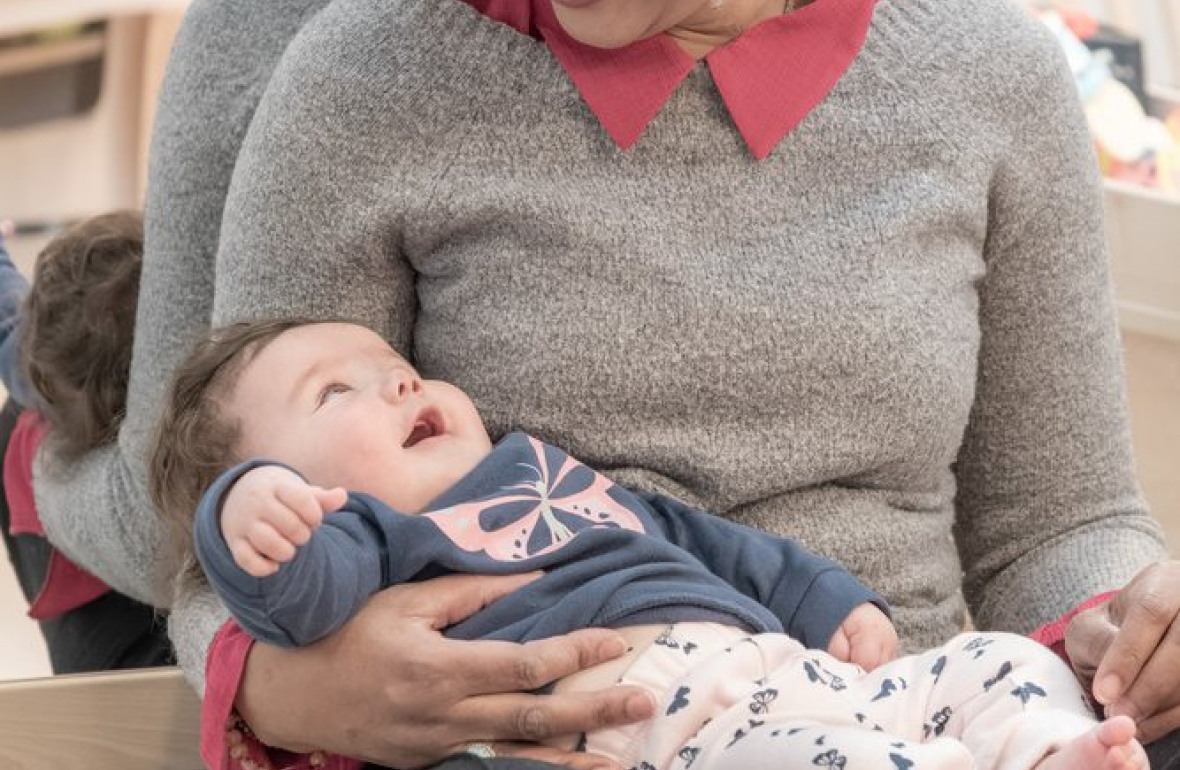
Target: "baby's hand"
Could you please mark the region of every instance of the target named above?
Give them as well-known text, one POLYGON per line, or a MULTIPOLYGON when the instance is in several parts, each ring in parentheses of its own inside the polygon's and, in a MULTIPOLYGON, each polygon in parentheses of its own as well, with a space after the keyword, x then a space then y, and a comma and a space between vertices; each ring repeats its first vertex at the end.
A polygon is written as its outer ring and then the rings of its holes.
POLYGON ((827 652, 840 660, 856 664, 868 671, 895 658, 897 653, 898 637, 891 621, 881 610, 871 603, 865 603, 855 607, 831 638, 827 652))
POLYGON ((348 495, 343 488, 325 489, 309 484, 292 471, 278 466, 263 466, 249 471, 234 483, 223 504, 221 515, 222 535, 238 566, 253 577, 266 577, 277 571, 280 564, 294 558, 296 547, 305 544, 321 522, 324 514, 332 512, 344 505, 348 495))

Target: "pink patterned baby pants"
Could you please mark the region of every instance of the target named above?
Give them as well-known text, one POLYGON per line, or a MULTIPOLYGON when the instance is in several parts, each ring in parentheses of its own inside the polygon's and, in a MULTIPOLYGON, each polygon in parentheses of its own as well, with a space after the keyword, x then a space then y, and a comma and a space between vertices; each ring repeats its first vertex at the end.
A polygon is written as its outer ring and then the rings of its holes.
POLYGON ((625 672, 620 682, 650 689, 660 705, 655 718, 644 723, 594 732, 586 737, 585 750, 608 756, 635 770, 941 770, 1029 770, 1049 751, 1090 730, 1097 723, 1083 692, 1069 668, 1051 652, 1026 637, 993 633, 964 633, 937 649, 895 660, 870 672, 805 647, 784 634, 755 634, 713 623, 672 624, 625 672))

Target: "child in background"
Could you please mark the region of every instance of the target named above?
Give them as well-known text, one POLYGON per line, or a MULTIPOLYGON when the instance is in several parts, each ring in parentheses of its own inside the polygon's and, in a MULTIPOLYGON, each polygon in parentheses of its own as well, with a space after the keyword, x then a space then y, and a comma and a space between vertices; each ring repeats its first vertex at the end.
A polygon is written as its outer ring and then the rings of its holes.
POLYGON ((136 212, 116 212, 84 220, 53 239, 37 257, 32 287, 13 264, 0 238, 0 375, 11 403, 23 408, 4 450, 4 495, 7 508, 6 544, 30 604, 29 615, 40 622, 55 673, 163 665, 173 661, 165 634, 152 609, 115 592, 54 549, 45 538, 35 506, 32 482, 34 460, 42 445, 56 456, 73 458, 115 439, 124 414, 143 247, 142 217, 136 212))
POLYGON ((28 292, 28 282, 13 262, 7 250, 6 240, 15 234, 14 222, 3 219, 0 223, 0 378, 8 392, 9 397, 22 405, 32 400, 24 377, 19 376, 19 334, 14 332, 20 322, 21 310, 28 292))
MULTIPOLYGON (((239 325, 214 333, 180 369, 152 451, 150 482, 156 505, 179 523, 180 552, 192 563, 192 551, 239 623, 259 639, 282 645, 306 645, 334 631, 380 588, 450 573, 505 574, 544 571, 540 578, 445 631, 451 638, 530 641, 593 625, 617 628, 630 645, 627 655, 558 682, 557 690, 597 689, 619 681, 648 689, 659 705, 655 720, 584 735, 582 748, 639 770, 741 768, 895 768, 899 770, 1147 770, 1130 718, 1096 721, 1072 672, 1048 650, 1026 638, 1003 634, 966 634, 935 650, 890 662, 897 640, 880 599, 841 568, 794 543, 699 512, 666 497, 623 489, 554 447, 517 432, 493 446, 471 400, 452 384, 424 380, 374 332, 353 324, 282 321, 239 325)), ((492 757, 494 746, 477 743, 466 750, 492 757)))

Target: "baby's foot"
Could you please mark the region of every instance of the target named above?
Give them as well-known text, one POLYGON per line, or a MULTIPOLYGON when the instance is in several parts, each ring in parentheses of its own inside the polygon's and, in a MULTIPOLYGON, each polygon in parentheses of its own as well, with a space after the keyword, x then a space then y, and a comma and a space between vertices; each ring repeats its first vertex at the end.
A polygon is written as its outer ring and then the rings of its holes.
POLYGON ((1036 770, 1149 770, 1148 759, 1142 747, 1134 737, 1136 730, 1134 721, 1125 715, 1105 720, 1087 733, 1071 741, 1055 752, 1047 756, 1037 765, 1036 770))

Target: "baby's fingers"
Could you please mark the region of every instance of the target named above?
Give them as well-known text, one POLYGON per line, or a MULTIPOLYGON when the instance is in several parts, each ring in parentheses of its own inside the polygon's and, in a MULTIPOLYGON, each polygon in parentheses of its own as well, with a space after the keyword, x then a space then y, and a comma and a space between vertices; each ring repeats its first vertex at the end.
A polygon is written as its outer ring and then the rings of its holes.
POLYGON ((292 541, 298 545, 306 543, 312 531, 322 523, 323 511, 316 493, 318 488, 293 479, 292 483, 278 485, 275 490, 275 498, 289 515, 280 517, 275 523, 276 527, 292 541))
POLYGON ((850 639, 849 650, 847 661, 869 671, 876 667, 879 662, 879 650, 876 644, 861 636, 850 639))
POLYGON ((275 562, 288 562, 295 556, 296 547, 293 543, 278 532, 275 528, 265 521, 255 521, 246 532, 246 539, 255 550, 264 557, 275 562))
POLYGON ((852 650, 850 639, 843 626, 837 628, 830 640, 827 648, 827 652, 840 661, 849 662, 852 650))
POLYGON ((884 624, 871 629, 871 633, 866 633, 859 639, 853 642, 854 648, 859 647, 861 650, 860 654, 864 661, 857 660, 854 652, 854 661, 867 671, 871 671, 880 666, 897 658, 898 638, 891 624, 885 619, 884 624))
POLYGON ((324 514, 333 512, 341 508, 347 500, 347 491, 342 487, 335 487, 330 489, 326 489, 319 487, 312 487, 315 496, 324 514))
POLYGON ((263 556, 245 539, 237 538, 228 544, 236 564, 249 575, 260 578, 274 574, 278 569, 278 564, 263 556))
POLYGON ((890 662, 897 658, 898 654, 898 646, 899 640, 894 632, 885 636, 880 645, 880 652, 878 660, 878 664, 882 664, 890 662))

